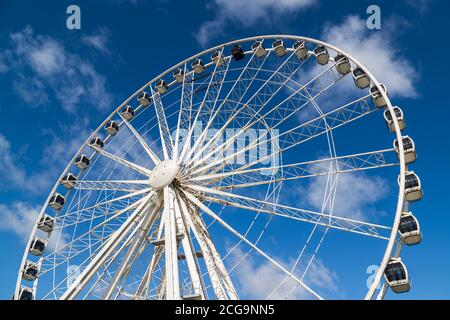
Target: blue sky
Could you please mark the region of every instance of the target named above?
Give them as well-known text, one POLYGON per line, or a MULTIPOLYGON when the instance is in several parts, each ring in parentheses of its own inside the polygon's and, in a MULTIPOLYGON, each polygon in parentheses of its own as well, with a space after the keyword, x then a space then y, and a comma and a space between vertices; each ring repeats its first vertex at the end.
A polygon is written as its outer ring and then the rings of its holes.
POLYGON ((210 46, 249 36, 265 34, 286 34, 301 35, 325 40, 352 53, 371 69, 380 80, 388 85, 394 102, 404 108, 409 131, 418 146, 419 159, 413 168, 420 175, 425 192, 425 199, 412 207, 423 228, 424 240, 420 246, 406 249, 402 254, 413 277, 413 291, 398 298, 426 299, 450 297, 450 234, 450 218, 447 205, 448 189, 444 183, 450 179, 448 167, 449 146, 447 118, 450 114, 446 86, 449 69, 443 54, 448 51, 448 44, 442 42, 444 32, 450 27, 448 17, 450 5, 447 1, 417 0, 377 1, 382 11, 382 29, 369 31, 364 27, 367 7, 373 1, 280 0, 276 2, 267 0, 248 1, 249 5, 233 0, 188 1, 154 0, 40 1, 0 1, 0 158, 0 248, 3 255, 0 270, 0 298, 9 298, 13 291, 25 240, 35 216, 51 187, 77 148, 108 114, 127 97, 150 79, 180 61, 210 46), (66 25, 66 7, 75 3, 81 7, 81 30, 67 30, 66 25))

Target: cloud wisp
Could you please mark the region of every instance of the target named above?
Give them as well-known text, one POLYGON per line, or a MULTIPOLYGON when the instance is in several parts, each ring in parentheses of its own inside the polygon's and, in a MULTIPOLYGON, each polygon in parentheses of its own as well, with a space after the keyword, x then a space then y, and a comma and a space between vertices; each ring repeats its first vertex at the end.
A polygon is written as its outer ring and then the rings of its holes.
POLYGON ((280 0, 276 1, 270 0, 249 0, 245 1, 235 0, 213 0, 208 3, 208 7, 214 12, 215 17, 211 20, 204 22, 200 27, 195 36, 198 43, 203 47, 209 44, 213 37, 219 35, 223 35, 225 28, 237 23, 246 27, 256 26, 260 21, 266 24, 285 17, 287 13, 295 13, 303 9, 309 8, 317 2, 316 0, 280 0))
POLYGON ((355 15, 350 15, 344 19, 341 23, 335 24, 328 24, 324 29, 321 36, 323 40, 343 50, 354 57, 371 70, 377 79, 387 85, 390 94, 396 96, 404 98, 413 98, 418 96, 415 85, 419 75, 413 65, 402 55, 401 50, 397 45, 397 39, 394 38, 392 30, 399 27, 398 23, 392 19, 385 22, 384 27, 381 31, 372 31, 367 29, 365 20, 355 15))
MULTIPOLYGON (((36 35, 31 27, 27 26, 23 30, 9 34, 11 46, 4 51, 9 53, 7 58, 15 62, 6 69, 0 61, 0 71, 13 73, 13 85, 16 92, 24 102, 32 107, 41 106, 55 99, 65 111, 74 113, 82 103, 103 111, 112 103, 112 96, 108 89, 106 78, 97 71, 94 65, 77 54, 69 52, 61 42, 49 36, 36 35)), ((98 50, 103 49, 101 41, 90 38, 91 45, 97 44, 98 50)))

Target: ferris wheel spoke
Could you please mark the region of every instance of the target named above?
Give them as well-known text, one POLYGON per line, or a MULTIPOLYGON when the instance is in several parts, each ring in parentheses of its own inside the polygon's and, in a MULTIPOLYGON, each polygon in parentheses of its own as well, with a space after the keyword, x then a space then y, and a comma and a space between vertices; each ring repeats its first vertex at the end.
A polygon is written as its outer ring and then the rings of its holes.
MULTIPOLYGON (((163 246, 154 246, 153 254, 144 274, 140 282, 136 291, 135 296, 138 299, 142 299, 148 296, 148 293, 151 280, 156 267, 161 259, 164 253, 163 246)), ((162 233, 164 229, 163 222, 161 219, 160 223, 155 231, 156 239, 162 239, 162 233)))
MULTIPOLYGON (((257 58, 256 57, 254 52, 246 65, 242 70, 237 79, 222 102, 219 106, 214 117, 221 117, 223 113, 229 113, 229 117, 227 123, 231 121, 230 119, 235 119, 237 115, 236 108, 237 108, 257 77, 261 69, 271 52, 270 52, 261 59, 257 58)), ((203 137, 196 142, 197 147, 192 150, 196 150, 201 142, 200 140, 204 141, 206 135, 207 129, 205 128, 202 133, 203 137)), ((217 136, 223 132, 222 127, 213 137, 210 141, 216 140, 217 136)), ((203 152, 208 147, 203 146, 197 154, 203 152)), ((187 167, 193 159, 185 165, 187 167)), ((246 108, 245 104, 239 111, 240 112, 242 108, 246 108)))
POLYGON ((263 141, 257 140, 242 148, 235 152, 192 171, 192 175, 198 174, 206 171, 211 168, 219 166, 216 170, 224 167, 228 161, 245 152, 259 147, 262 144, 273 143, 277 145, 277 149, 271 153, 240 167, 241 170, 251 167, 259 163, 270 160, 270 158, 312 139, 321 136, 329 131, 350 123, 367 115, 378 109, 371 108, 367 101, 368 96, 357 99, 335 109, 329 112, 281 133, 277 135, 273 135, 269 138, 263 141))
POLYGON ((385 240, 389 239, 387 235, 391 228, 384 226, 334 215, 317 212, 260 200, 200 186, 190 185, 189 188, 198 192, 203 193, 202 197, 206 200, 239 208, 251 211, 268 213, 273 215, 313 224, 318 224, 326 227, 385 240))
POLYGON ((181 201, 177 192, 175 192, 175 211, 176 215, 177 227, 178 232, 184 235, 181 241, 181 245, 183 249, 184 256, 187 263, 190 280, 192 288, 192 292, 191 296, 195 296, 202 300, 204 300, 206 296, 206 290, 202 281, 200 268, 196 257, 194 247, 192 243, 190 227, 186 224, 186 215, 190 214, 186 211, 183 211, 180 205, 180 201, 181 201))
MULTIPOLYGON (((254 107, 254 111, 258 109, 257 113, 259 113, 276 94, 286 85, 304 64, 306 60, 299 64, 296 60, 295 54, 293 51, 288 57, 271 75, 257 90, 247 102, 243 104, 243 106, 236 110, 234 107, 232 113, 225 123, 212 138, 207 141, 202 147, 186 164, 186 166, 190 166, 210 147, 211 143, 215 142, 217 139, 236 118, 240 114, 250 106, 254 107), (280 78, 280 74, 283 74, 283 82, 280 78), (285 73, 289 76, 284 75, 285 73)), ((220 106, 219 109, 226 103, 228 96, 220 106)), ((203 143, 203 139, 198 139, 197 144, 203 143)), ((261 64, 257 70, 259 72, 263 64, 261 64)), ((271 53, 270 51, 265 57, 265 60, 271 53)), ((237 102, 241 102, 242 98, 237 102)), ((217 114, 220 113, 218 109, 217 114)))
MULTIPOLYGON (((66 264, 68 259, 72 259, 89 249, 90 255, 70 273, 64 278, 54 287, 52 291, 47 294, 46 298, 57 291, 61 290, 67 282, 69 278, 73 276, 74 272, 81 270, 86 264, 90 262, 103 247, 106 242, 102 239, 99 238, 96 243, 92 244, 92 240, 86 240, 86 243, 91 241, 91 247, 85 247, 81 250, 76 250, 75 249, 73 253, 72 250, 75 246, 76 240, 74 240, 69 244, 65 246, 69 246, 72 253, 70 256, 65 257, 59 264, 66 264), (96 246, 98 243, 98 246, 92 251, 92 247, 96 246)), ((96 286, 102 281, 107 282, 102 278, 109 274, 109 268, 116 259, 118 255, 122 252, 125 247, 127 247, 130 241, 133 237, 138 228, 135 228, 130 234, 126 240, 122 244, 120 248, 109 258, 105 262, 105 268, 101 273, 97 272, 98 276, 95 282, 88 291, 85 296, 85 298, 89 295, 96 286)), ((53 269, 49 269, 42 273, 41 272, 41 276, 48 272, 53 269)), ((56 268, 59 265, 55 265, 56 268)), ((96 226, 97 228, 100 226, 96 226)))
POLYGON ((238 299, 238 295, 224 264, 210 236, 206 226, 203 221, 199 216, 192 208, 191 204, 195 205, 184 196, 184 193, 180 192, 179 195, 179 203, 187 224, 194 235, 201 249, 204 260, 215 296, 220 300, 225 300, 229 299, 234 300, 238 299))
POLYGON ((151 174, 151 170, 150 170, 139 165, 131 162, 120 157, 110 153, 98 147, 94 146, 91 147, 101 155, 114 161, 139 173, 145 176, 149 176, 151 174))
POLYGON ((210 184, 219 181, 223 182, 216 188, 219 190, 241 188, 269 184, 275 182, 317 177, 327 175, 331 173, 336 174, 349 173, 395 166, 399 165, 398 161, 395 157, 395 149, 387 149, 383 150, 329 158, 324 158, 311 161, 268 167, 262 167, 244 170, 239 169, 226 172, 194 177, 188 180, 189 182, 198 183, 204 182, 210 184), (229 179, 231 183, 227 183, 229 179))
POLYGON ((137 131, 130 122, 123 118, 122 114, 120 114, 120 116, 122 120, 135 137, 151 159, 155 166, 156 165, 160 162, 160 160, 140 134, 137 131))
MULTIPOLYGON (((86 216, 90 219, 95 210, 108 211, 110 205, 114 203, 120 203, 123 201, 129 201, 131 198, 145 195, 146 193, 153 192, 151 188, 144 189, 133 192, 114 198, 104 201, 95 204, 95 205, 84 208, 73 210, 74 211, 69 210, 63 214, 58 216, 58 220, 70 219, 73 217, 74 219, 79 218, 82 216, 86 216)), ((59 229, 57 225, 55 229, 59 229)))
POLYGON ((72 284, 60 298, 62 300, 73 300, 78 294, 87 284, 112 253, 125 238, 126 235, 138 224, 148 207, 154 205, 151 197, 147 195, 146 200, 148 201, 143 201, 121 226, 121 227, 114 232, 103 247, 95 257, 81 273, 80 275, 72 284))
MULTIPOLYGON (((188 135, 186 141, 189 145, 189 151, 186 147, 184 151, 185 157, 180 158, 180 162, 183 162, 183 159, 189 159, 194 151, 198 148, 199 143, 204 139, 211 125, 216 117, 220 114, 220 110, 223 104, 221 103, 217 109, 216 108, 222 89, 225 80, 227 76, 231 58, 224 58, 224 62, 221 64, 216 64, 216 65, 202 103, 201 107, 206 104, 205 112, 203 112, 203 117, 201 117, 201 120, 206 120, 206 125, 200 135, 194 143, 193 147, 190 149, 190 142, 191 136, 188 135)), ((195 129, 195 125, 198 119, 196 118, 190 130, 191 132, 195 129)), ((220 52, 220 55, 223 55, 223 48, 220 52)), ((200 112, 201 108, 197 111, 200 112)))
MULTIPOLYGON (((195 116, 193 122, 190 127, 187 136, 186 135, 184 146, 180 156, 180 162, 184 161, 185 157, 189 150, 187 149, 196 150, 196 143, 192 149, 191 146, 191 139, 197 123, 200 117, 202 121, 201 114, 205 108, 205 115, 208 115, 208 111, 212 114, 221 90, 216 90, 216 84, 214 81, 220 83, 220 89, 222 88, 223 82, 227 74, 228 70, 228 66, 231 61, 231 58, 223 58, 223 64, 216 63, 204 96, 195 116), (227 71, 218 73, 217 71, 222 69, 224 65, 227 71), (212 88, 213 93, 209 94, 212 88), (206 98, 210 98, 209 102, 206 98)), ((242 75, 245 75, 245 68, 241 73, 238 79, 234 84, 232 88, 229 92, 225 100, 233 94, 236 85, 238 85, 242 75)), ((220 56, 223 57, 223 53, 224 47, 219 51, 220 56)), ((247 64, 248 65, 254 60, 253 56, 247 64)), ((253 81, 250 81, 248 85, 249 87, 253 81)), ((203 130, 202 135, 207 131, 203 130)), ((215 113, 218 115, 218 112, 215 113)))
MULTIPOLYGON (((269 122, 268 127, 275 128, 309 104, 311 101, 311 97, 303 94, 298 93, 312 91, 316 92, 312 98, 317 98, 329 89, 338 81, 343 78, 342 76, 338 77, 334 76, 324 85, 323 81, 319 81, 327 72, 331 72, 334 75, 332 67, 331 66, 320 73, 297 90, 281 102, 270 108, 270 110, 261 115, 260 114, 265 106, 265 103, 255 114, 255 120, 251 119, 224 142, 216 147, 204 156, 203 153, 207 149, 204 147, 198 152, 202 158, 197 161, 191 161, 191 171, 204 163, 217 153, 217 150, 226 150, 249 129, 261 122, 267 123, 267 119, 269 122), (278 122, 275 124, 271 124, 276 121, 278 122)), ((256 147, 262 143, 270 142, 266 140, 258 143, 256 142, 251 144, 246 148, 252 148, 256 147)), ((237 154, 231 154, 223 158, 227 161, 237 154)), ((216 140, 214 136, 205 146, 210 144, 216 140)), ((225 130, 230 123, 227 122, 221 130, 225 130)), ((239 152, 243 150, 242 149, 237 151, 239 152)))
POLYGON ((194 91, 194 79, 193 72, 188 72, 187 63, 184 63, 183 70, 183 79, 181 97, 180 102, 180 106, 178 118, 175 138, 174 153, 175 160, 178 161, 180 141, 180 129, 186 129, 181 127, 182 123, 185 123, 188 130, 190 127, 190 121, 192 108, 192 104, 194 91))
POLYGON ((267 259, 270 262, 278 269, 284 273, 296 282, 302 287, 316 298, 320 300, 324 300, 321 296, 302 281, 296 276, 272 258, 262 250, 242 235, 229 225, 193 195, 188 192, 184 191, 184 193, 189 200, 191 201, 203 211, 234 235, 244 242, 263 257, 267 259))
MULTIPOLYGON (((74 238, 66 244, 56 248, 52 253, 42 258, 42 263, 43 267, 41 272, 41 276, 55 269, 62 264, 67 262, 68 259, 72 259, 82 254, 91 248, 88 244, 92 241, 92 237, 97 239, 99 246, 96 251, 100 250, 103 245, 110 235, 105 235, 103 231, 99 231, 96 235, 97 230, 106 226, 125 213, 134 209, 145 201, 147 199, 143 198, 123 209, 116 212, 115 214, 89 229, 89 230, 74 238), (46 262, 48 262, 50 267, 45 269, 46 262), (59 261, 57 262, 52 264, 52 261, 59 261)), ((103 215, 96 218, 102 218, 105 216, 103 215)), ((93 257, 89 257, 86 261, 88 261, 93 257)), ((91 219, 86 219, 86 221, 91 221, 91 219)), ((111 234, 114 232, 111 229, 111 234)))
MULTIPOLYGON (((122 259, 122 261, 119 267, 114 274, 114 276, 109 285, 109 287, 104 297, 105 300, 109 300, 116 289, 119 283, 124 277, 132 267, 134 260, 136 259, 137 251, 142 248, 143 245, 146 241, 149 232, 156 220, 160 207, 155 205, 146 215, 143 219, 137 233, 129 246, 125 255, 122 259)), ((117 292, 116 297, 120 292, 120 288, 117 292)))
POLYGON ((173 157, 173 149, 174 148, 172 139, 165 112, 161 99, 159 92, 155 93, 152 87, 150 85, 151 94, 152 92, 153 103, 157 117, 160 134, 161 142, 165 161, 173 157))
POLYGON ((111 191, 130 192, 134 192, 145 189, 148 189, 148 180, 106 180, 102 181, 90 180, 78 180, 80 181, 75 181, 74 185, 74 189, 81 190, 103 191, 106 190, 111 191))

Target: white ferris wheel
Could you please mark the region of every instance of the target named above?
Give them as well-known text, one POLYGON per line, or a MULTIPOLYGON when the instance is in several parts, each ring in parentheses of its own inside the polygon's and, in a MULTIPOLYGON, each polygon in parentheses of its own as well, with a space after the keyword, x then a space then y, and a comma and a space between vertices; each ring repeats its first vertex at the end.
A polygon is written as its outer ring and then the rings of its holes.
POLYGON ((410 211, 410 203, 423 197, 419 177, 407 167, 417 159, 413 140, 404 134, 405 122, 402 110, 390 103, 387 87, 378 82, 367 68, 347 53, 329 44, 305 37, 278 35, 247 38, 216 46, 184 60, 147 83, 112 112, 89 137, 66 167, 47 198, 29 238, 19 270, 14 299, 240 299, 298 299, 351 298, 382 299, 388 290, 398 293, 411 290, 410 277, 400 254, 403 246, 421 243, 420 224, 410 211), (364 190, 366 184, 352 181, 370 181, 381 175, 386 179, 374 189, 387 189, 381 215, 367 201, 363 214, 349 211, 354 207, 342 205, 360 197, 369 197, 378 190, 364 190), (355 275, 366 275, 365 267, 371 262, 379 266, 368 285, 355 275), (366 180, 352 180, 343 187, 348 178, 362 176, 366 180), (339 282, 338 289, 330 278, 339 282))

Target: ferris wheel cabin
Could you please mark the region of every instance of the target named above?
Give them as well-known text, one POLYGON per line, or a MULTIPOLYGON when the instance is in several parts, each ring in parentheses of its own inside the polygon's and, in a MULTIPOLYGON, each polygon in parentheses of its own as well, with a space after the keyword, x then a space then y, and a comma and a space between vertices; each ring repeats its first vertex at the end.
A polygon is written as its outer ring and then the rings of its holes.
POLYGON ((80 170, 84 170, 89 166, 90 162, 90 160, 86 155, 82 154, 83 155, 79 155, 75 160, 75 164, 80 170))
POLYGON ((19 291, 18 300, 23 300, 25 301, 30 300, 34 300, 34 297, 33 290, 30 288, 22 286, 19 291))
POLYGON ((175 79, 177 83, 183 83, 184 79, 184 70, 180 68, 179 68, 173 72, 173 76, 175 79))
POLYGON ((266 51, 261 41, 255 41, 251 46, 252 50, 257 57, 260 58, 264 57, 266 55, 266 51))
POLYGON ((344 75, 348 74, 351 70, 351 66, 349 61, 347 57, 341 54, 337 54, 334 58, 334 61, 336 65, 336 69, 339 74, 344 75))
POLYGON ((408 292, 411 288, 411 286, 408 272, 404 264, 400 258, 392 258, 388 263, 384 273, 386 281, 391 288, 395 293, 401 293, 408 292))
POLYGON ((75 185, 77 179, 73 174, 69 172, 61 179, 61 184, 67 189, 72 189, 75 185))
MULTIPOLYGON (((384 107, 388 104, 387 103, 380 91, 375 84, 370 88, 370 93, 375 106, 379 108, 384 107)), ((387 96, 388 92, 386 87, 384 84, 380 84, 380 85, 386 94, 387 96)))
POLYGON ((44 252, 47 245, 47 240, 35 237, 31 243, 29 250, 29 252, 33 255, 38 256, 42 256, 43 252, 44 252))
POLYGON ((326 65, 329 61, 330 56, 325 46, 319 45, 314 50, 314 55, 315 53, 317 63, 321 65, 326 65))
POLYGON ((286 53, 287 52, 282 39, 276 39, 272 44, 272 48, 273 48, 277 56, 280 57, 284 56, 286 53))
POLYGON ((49 202, 49 206, 57 210, 61 210, 65 203, 65 197, 58 193, 56 193, 50 198, 49 202))
POLYGON ((308 50, 304 41, 296 41, 293 46, 293 48, 298 59, 303 60, 305 60, 308 56, 308 50))
MULTIPOLYGON (((396 106, 392 109, 394 109, 394 113, 400 128, 400 130, 404 130, 406 126, 402 109, 397 106, 396 106)), ((384 110, 384 116, 386 123, 388 126, 391 132, 395 132, 395 127, 393 119, 391 113, 389 109, 384 110)))
POLYGON ((422 239, 420 225, 418 221, 414 215, 410 212, 402 214, 399 226, 399 231, 400 237, 405 244, 409 246, 416 245, 420 243, 422 239))
POLYGON ((191 65, 193 69, 196 74, 200 74, 200 73, 204 72, 205 68, 204 64, 201 59, 196 59, 191 65))
POLYGON ((22 277, 23 279, 28 281, 32 281, 36 279, 39 272, 39 269, 37 264, 33 262, 27 260, 23 270, 22 271, 22 277))
POLYGON ((244 51, 240 45, 236 44, 235 44, 231 50, 231 53, 233 57, 236 61, 239 61, 245 58, 245 54, 244 51))
POLYGON ((163 79, 159 79, 155 86, 156 89, 161 95, 166 93, 168 89, 168 85, 163 79))
MULTIPOLYGON (((409 164, 415 162, 417 158, 417 155, 414 141, 408 136, 403 136, 402 139, 403 146, 406 164, 409 164)), ((397 140, 397 138, 394 142, 394 147, 396 151, 397 155, 399 155, 399 144, 397 140)))
POLYGON ((105 129, 109 134, 113 136, 117 134, 119 130, 119 126, 117 122, 113 121, 110 121, 106 124, 105 129))
POLYGON ((152 100, 150 96, 147 92, 143 91, 144 92, 139 93, 137 100, 140 104, 141 106, 146 107, 150 104, 152 100))
POLYGON ((357 87, 361 89, 365 89, 369 87, 370 83, 370 79, 368 75, 360 68, 358 68, 360 67, 356 68, 352 71, 352 75, 356 86, 357 87))
POLYGON ((38 223, 38 229, 44 232, 50 233, 53 229, 54 227, 55 219, 52 217, 48 215, 44 214, 41 218, 38 223))
POLYGON ((220 51, 216 51, 211 55, 211 59, 217 66, 221 66, 224 62, 224 58, 221 52, 220 51))
POLYGON ((421 200, 423 197, 423 192, 420 179, 419 179, 418 175, 413 172, 415 171, 409 171, 411 172, 406 172, 405 179, 405 196, 406 200, 412 202, 421 200))
POLYGON ((91 147, 95 147, 101 149, 104 147, 104 143, 103 140, 98 137, 94 137, 96 138, 91 139, 89 143, 89 144, 91 147))
POLYGON ((133 119, 134 115, 135 115, 135 111, 134 110, 131 106, 128 105, 121 109, 121 114, 124 119, 129 121, 129 120, 133 119))

